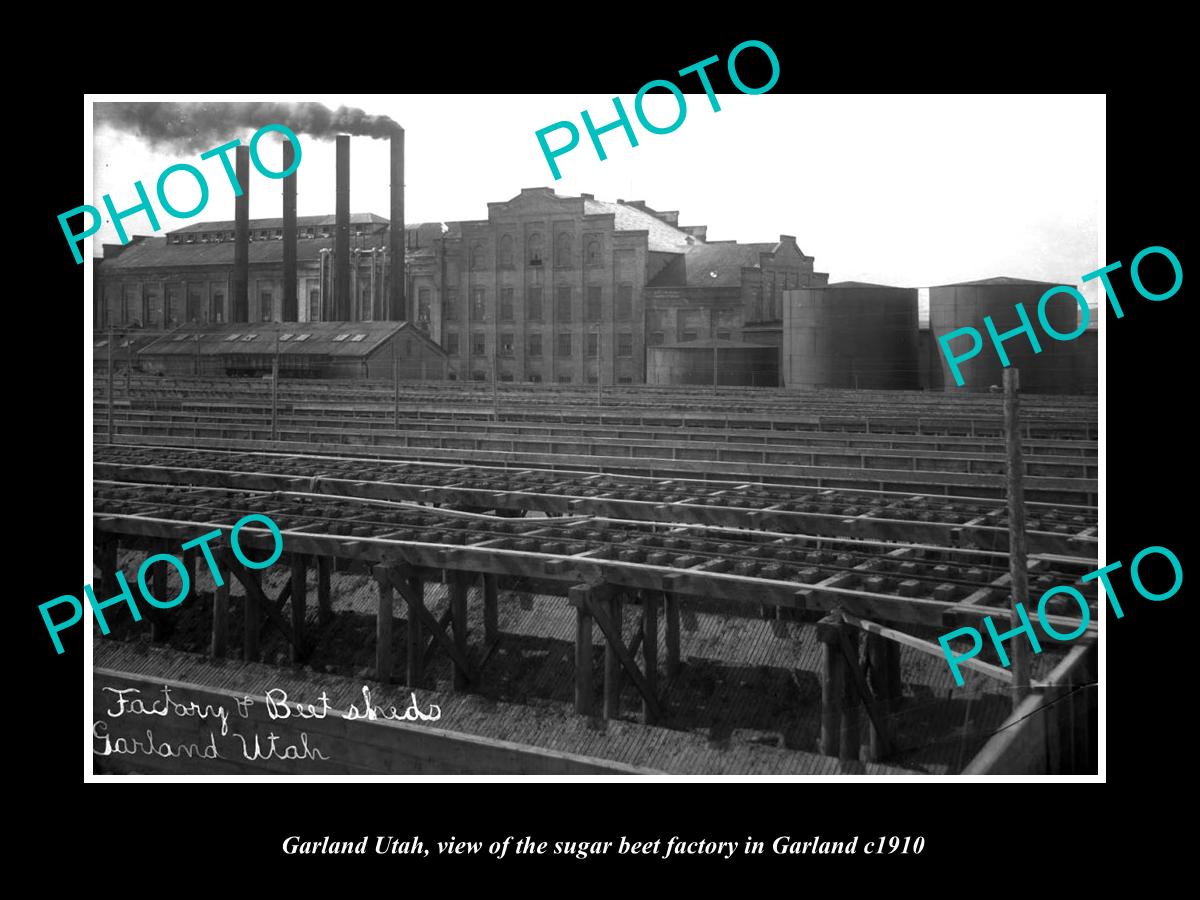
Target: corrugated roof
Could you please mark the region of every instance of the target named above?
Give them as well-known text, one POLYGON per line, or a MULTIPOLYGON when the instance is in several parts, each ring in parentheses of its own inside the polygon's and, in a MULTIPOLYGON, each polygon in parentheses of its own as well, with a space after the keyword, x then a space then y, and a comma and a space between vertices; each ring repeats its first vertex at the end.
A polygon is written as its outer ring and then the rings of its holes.
POLYGON ((261 355, 274 354, 279 333, 279 354, 294 356, 366 357, 401 330, 408 329, 420 337, 420 332, 405 322, 343 322, 287 323, 266 322, 260 323, 198 324, 183 325, 139 351, 144 356, 192 356, 261 355))
MULTIPOLYGON (((234 265, 235 241, 175 244, 162 237, 151 237, 130 244, 117 258, 107 261, 105 271, 165 267, 214 266, 230 266, 234 265)), ((249 242, 249 263, 282 265, 284 244, 282 240, 256 240, 249 242)), ((309 238, 296 241, 298 262, 317 261, 322 249, 333 249, 334 238, 309 238)), ((387 241, 378 238, 366 242, 367 246, 385 247, 387 241)), ((356 242, 352 240, 352 252, 356 242)))
POLYGON ((666 222, 638 208, 624 204, 583 198, 586 215, 614 215, 614 229, 622 231, 648 231, 648 247, 650 251, 680 252, 693 245, 698 239, 670 225, 666 222))
MULTIPOLYGON (((200 233, 216 231, 233 231, 237 223, 233 220, 216 221, 195 223, 167 232, 172 234, 191 233, 200 233)), ((320 215, 297 217, 297 227, 309 227, 325 225, 334 226, 336 222, 336 215, 320 215)), ((389 224, 389 219, 372 213, 351 213, 350 224, 376 224, 385 225, 389 224)), ((250 229, 283 228, 283 217, 271 218, 251 219, 248 224, 250 229)), ((418 227, 415 225, 410 225, 405 228, 418 227)))
POLYGON ((899 286, 887 285, 857 281, 842 281, 821 286, 813 289, 836 288, 874 288, 897 289, 901 290, 908 289, 899 286))

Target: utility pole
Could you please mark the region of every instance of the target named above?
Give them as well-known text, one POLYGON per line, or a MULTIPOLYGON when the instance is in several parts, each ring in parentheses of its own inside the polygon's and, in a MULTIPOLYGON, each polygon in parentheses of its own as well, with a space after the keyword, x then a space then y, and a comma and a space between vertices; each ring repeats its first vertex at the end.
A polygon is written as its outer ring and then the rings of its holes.
POLYGON ((596 344, 597 374, 597 401, 598 407, 602 407, 602 382, 603 368, 601 346, 601 323, 596 322, 596 335, 597 339, 596 344))
MULTIPOLYGON (((1019 369, 1008 367, 1003 371, 1004 403, 1004 429, 1007 449, 1006 482, 1008 506, 1010 574, 1012 591, 1012 628, 1018 628, 1022 623, 1017 611, 1017 603, 1028 609, 1028 580, 1026 550, 1025 510, 1023 498, 1023 461, 1019 415, 1019 369)), ((1030 647, 1018 638, 1013 645, 1013 708, 1030 692, 1030 647)))
POLYGON ((399 426, 400 391, 399 384, 399 361, 397 348, 398 336, 394 335, 392 339, 392 350, 394 393, 394 430, 398 431, 399 426))
POLYGON ((493 421, 498 422, 498 355, 498 345, 494 345, 492 357, 492 391, 493 421))
POLYGON ((273 359, 271 399, 271 441, 278 441, 277 416, 278 387, 280 356, 279 328, 277 325, 275 333, 274 355, 273 359))
POLYGON ((115 336, 113 325, 110 320, 108 332, 108 362, 107 383, 108 405, 108 417, 107 421, 108 443, 112 445, 114 429, 113 417, 114 409, 114 400, 113 396, 114 386, 114 364, 113 347, 115 336))

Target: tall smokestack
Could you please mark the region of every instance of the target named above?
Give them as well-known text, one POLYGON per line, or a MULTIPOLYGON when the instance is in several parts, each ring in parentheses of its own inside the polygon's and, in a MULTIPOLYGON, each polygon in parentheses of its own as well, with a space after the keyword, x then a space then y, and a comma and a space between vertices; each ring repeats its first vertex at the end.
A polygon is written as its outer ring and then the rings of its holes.
POLYGON ((334 258, 334 301, 335 317, 337 321, 349 321, 351 316, 349 242, 350 236, 350 135, 339 134, 336 138, 336 211, 334 258))
POLYGON ((249 180, 249 147, 240 145, 236 147, 235 164, 235 176, 243 192, 235 200, 235 243, 233 283, 231 302, 232 306, 230 322, 249 322, 249 316, 249 180))
MULTIPOLYGON (((293 322, 299 321, 297 294, 297 231, 296 206, 297 198, 296 173, 294 171, 283 180, 283 292, 282 321, 293 322)), ((294 161, 294 147, 291 141, 283 140, 283 171, 290 169, 294 161)))
POLYGON ((390 140, 391 176, 391 197, 389 247, 391 266, 387 319, 394 321, 403 321, 410 318, 405 298, 405 244, 404 193, 404 130, 398 125, 390 140))

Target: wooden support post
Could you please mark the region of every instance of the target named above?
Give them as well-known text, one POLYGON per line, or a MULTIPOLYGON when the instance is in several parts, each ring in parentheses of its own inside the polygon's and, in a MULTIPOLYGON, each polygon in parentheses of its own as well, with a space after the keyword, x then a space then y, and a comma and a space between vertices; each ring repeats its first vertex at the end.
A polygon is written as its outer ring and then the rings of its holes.
POLYGON ((623 604, 621 592, 615 592, 608 602, 608 613, 613 632, 613 636, 606 636, 604 664, 604 715, 606 719, 618 718, 620 713, 620 701, 622 670, 617 651, 613 643, 614 639, 623 641, 623 604))
POLYGON ((302 662, 305 655, 305 626, 307 595, 307 557, 303 554, 292 554, 291 567, 291 589, 292 629, 294 640, 290 650, 290 658, 293 665, 302 662))
MULTIPOLYGON (((586 604, 572 595, 572 601, 576 609, 575 667, 575 712, 580 715, 591 716, 593 711, 593 620, 586 604)), ((578 589, 572 588, 572 594, 578 589)))
POLYGON ((680 616, 679 601, 677 595, 669 592, 664 592, 666 669, 666 674, 669 681, 674 681, 678 676, 681 668, 680 653, 680 616))
POLYGON ((108 534, 102 534, 98 539, 97 560, 96 564, 100 571, 98 581, 94 587, 101 601, 106 600, 118 593, 120 589, 115 576, 117 571, 119 547, 119 540, 116 535, 108 534))
MULTIPOLYGON (((406 685, 411 688, 418 687, 423 679, 424 667, 424 649, 420 616, 410 607, 407 612, 406 629, 406 685)), ((407 581, 414 600, 422 606, 424 602, 424 583, 419 575, 408 575, 407 581)))
MULTIPOLYGON (((1025 510, 1023 494, 1023 463, 1019 413, 1019 369, 1008 367, 1003 370, 1004 400, 1004 426, 1007 455, 1005 479, 1008 505, 1009 529, 1009 559, 1012 593, 1012 628, 1020 627, 1021 621, 1017 613, 1017 604, 1028 610, 1028 581, 1026 553, 1025 510)), ((1013 702, 1014 709, 1030 691, 1030 646, 1027 636, 1018 635, 1012 642, 1013 702)))
POLYGON ((376 678, 385 684, 390 683, 392 671, 393 588, 385 566, 378 566, 375 573, 378 586, 378 596, 376 630, 376 678))
MULTIPOLYGON (((243 659, 247 662, 257 662, 259 654, 259 637, 261 614, 259 604, 252 590, 247 585, 243 584, 244 594, 244 618, 243 659)), ((251 571, 247 573, 251 579, 257 579, 257 571, 251 571)))
MULTIPOLYGON (((462 573, 454 572, 449 574, 448 580, 453 628, 454 646, 465 659, 467 653, 467 621, 468 607, 467 603, 468 583, 462 573)), ((470 676, 456 661, 454 665, 453 684, 455 690, 464 690, 467 686, 470 676)))
POLYGON ((886 683, 889 691, 887 698, 890 708, 893 713, 899 709, 903 696, 903 684, 901 675, 900 656, 900 645, 894 641, 884 640, 885 651, 886 683))
POLYGON ((498 636, 498 592, 497 577, 492 574, 484 574, 482 578, 483 600, 484 634, 485 642, 490 642, 498 636))
POLYGON ((318 622, 323 625, 332 620, 333 616, 330 588, 330 574, 331 562, 328 557, 318 556, 317 563, 318 622))
POLYGON ((845 676, 845 662, 836 632, 840 624, 840 618, 833 614, 821 620, 817 626, 817 636, 822 645, 823 663, 821 677, 821 720, 820 753, 829 756, 838 756, 841 744, 841 729, 845 676))
POLYGON ((860 759, 860 747, 861 739, 860 724, 862 700, 849 670, 851 665, 857 666, 857 658, 859 642, 857 630, 841 623, 839 641, 842 646, 844 656, 849 656, 845 663, 842 682, 843 692, 843 707, 842 711, 840 756, 842 760, 856 761, 860 759))
MULTIPOLYGON (((869 672, 868 676, 870 691, 876 703, 876 714, 889 723, 893 712, 892 697, 892 689, 889 682, 890 672, 887 657, 888 645, 892 643, 878 634, 866 633, 866 650, 869 663, 869 672)), ((871 727, 867 747, 867 761, 877 762, 885 757, 887 750, 878 729, 871 727)))
MULTIPOLYGON (((155 643, 163 642, 170 636, 172 628, 164 610, 151 605, 147 605, 147 617, 150 623, 150 631, 151 641, 155 643)), ((151 566, 151 590, 155 599, 162 601, 169 599, 168 575, 169 564, 164 561, 160 561, 151 566)), ((164 541, 159 552, 169 554, 175 548, 169 543, 164 541)))
POLYGON ((214 658, 224 658, 227 650, 229 634, 229 620, 228 616, 230 587, 232 576, 222 559, 217 556, 216 561, 217 572, 221 575, 221 584, 214 589, 212 627, 211 654, 214 658))
MULTIPOLYGON (((642 591, 641 599, 643 609, 642 626, 642 648, 644 676, 652 696, 658 696, 657 662, 658 638, 657 613, 657 591, 642 591)), ((648 699, 643 698, 643 716, 646 724, 654 724, 656 720, 655 711, 648 699)))

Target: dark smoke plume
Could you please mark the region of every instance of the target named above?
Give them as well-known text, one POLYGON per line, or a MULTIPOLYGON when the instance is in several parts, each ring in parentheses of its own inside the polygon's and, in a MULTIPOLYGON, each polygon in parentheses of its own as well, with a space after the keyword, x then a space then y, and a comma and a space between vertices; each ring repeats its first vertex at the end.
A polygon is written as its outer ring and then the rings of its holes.
POLYGON ((96 102, 94 106, 96 122, 134 135, 154 146, 190 151, 203 151, 237 138, 247 140, 249 135, 240 132, 255 131, 265 125, 277 123, 285 125, 298 134, 319 138, 330 138, 339 133, 379 138, 388 138, 400 128, 390 117, 369 114, 362 110, 343 106, 333 111, 320 103, 241 102, 96 102))

